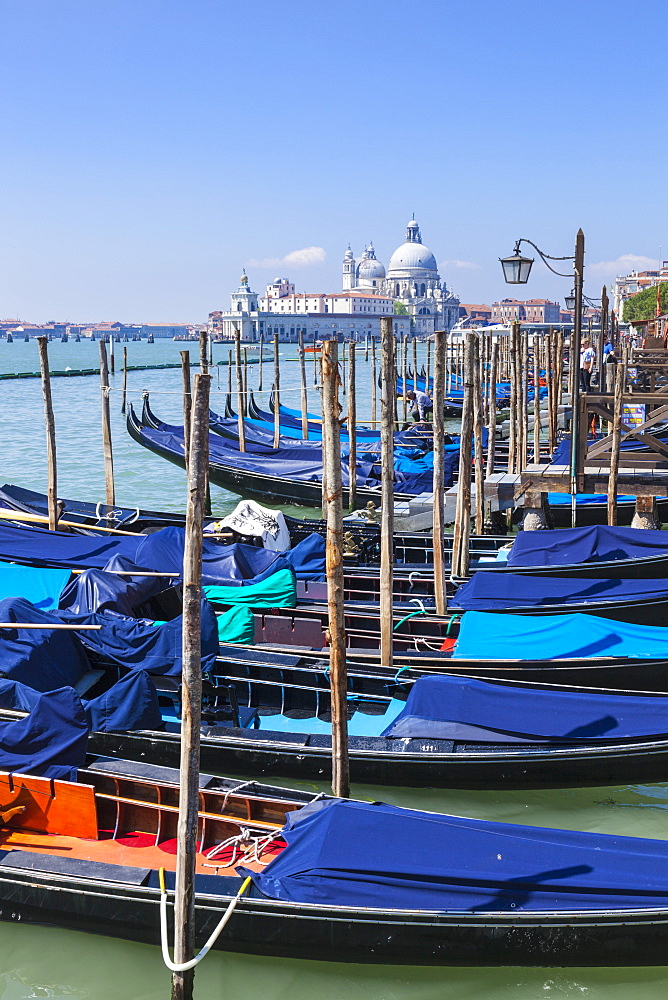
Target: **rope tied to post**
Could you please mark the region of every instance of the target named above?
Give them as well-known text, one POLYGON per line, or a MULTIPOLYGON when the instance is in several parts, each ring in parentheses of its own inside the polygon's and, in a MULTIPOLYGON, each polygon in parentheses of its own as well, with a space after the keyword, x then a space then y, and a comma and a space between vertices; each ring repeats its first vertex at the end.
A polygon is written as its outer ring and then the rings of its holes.
POLYGON ((236 895, 231 900, 224 914, 208 940, 195 958, 187 962, 181 963, 172 962, 169 952, 167 925, 167 891, 165 883, 165 868, 159 868, 160 892, 160 922, 162 955, 164 964, 171 972, 184 972, 195 968, 212 948, 221 934, 240 900, 252 883, 250 875, 245 879, 236 895))

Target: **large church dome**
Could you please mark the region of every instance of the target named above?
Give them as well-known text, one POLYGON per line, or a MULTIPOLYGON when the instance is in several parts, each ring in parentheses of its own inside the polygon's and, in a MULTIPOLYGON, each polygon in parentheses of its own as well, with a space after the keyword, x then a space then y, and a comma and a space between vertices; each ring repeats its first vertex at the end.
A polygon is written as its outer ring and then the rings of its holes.
POLYGON ((408 225, 404 243, 392 254, 389 264, 387 276, 389 279, 403 277, 437 277, 437 264, 433 253, 422 243, 420 231, 417 222, 413 219, 408 225), (417 275, 416 271, 433 273, 426 275, 417 275))

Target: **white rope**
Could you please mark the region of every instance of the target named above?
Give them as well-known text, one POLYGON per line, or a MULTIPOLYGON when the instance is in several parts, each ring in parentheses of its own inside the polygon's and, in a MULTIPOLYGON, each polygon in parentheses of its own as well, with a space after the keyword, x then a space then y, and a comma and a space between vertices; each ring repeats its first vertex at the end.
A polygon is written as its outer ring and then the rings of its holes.
POLYGON ((223 916, 207 941, 196 957, 185 963, 175 963, 170 959, 167 926, 167 891, 164 884, 164 869, 160 869, 161 890, 160 905, 160 917, 161 943, 163 962, 171 972, 185 972, 196 967, 211 949, 224 929, 239 901, 251 883, 251 876, 247 877, 236 895, 230 902, 223 916))

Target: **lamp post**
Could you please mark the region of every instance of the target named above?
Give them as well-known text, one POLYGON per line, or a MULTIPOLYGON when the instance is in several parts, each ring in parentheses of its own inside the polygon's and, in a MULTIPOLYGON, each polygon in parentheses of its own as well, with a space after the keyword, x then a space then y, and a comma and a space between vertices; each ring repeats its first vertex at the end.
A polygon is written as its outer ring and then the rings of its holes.
POLYGON ((571 504, 571 523, 575 528, 576 520, 576 505, 578 465, 579 411, 580 384, 579 377, 579 362, 581 346, 583 303, 583 278, 585 239, 583 231, 579 228, 575 243, 575 252, 573 256, 555 257, 545 254, 532 241, 522 238, 517 241, 512 255, 506 258, 500 258, 505 280, 510 284, 526 284, 534 261, 520 253, 520 243, 527 243, 535 249, 548 268, 554 273, 563 277, 569 277, 569 275, 556 271, 548 261, 559 261, 572 260, 574 269, 574 286, 572 295, 573 317, 573 329, 569 353, 569 366, 578 366, 573 370, 571 382, 571 443, 570 466, 571 504))

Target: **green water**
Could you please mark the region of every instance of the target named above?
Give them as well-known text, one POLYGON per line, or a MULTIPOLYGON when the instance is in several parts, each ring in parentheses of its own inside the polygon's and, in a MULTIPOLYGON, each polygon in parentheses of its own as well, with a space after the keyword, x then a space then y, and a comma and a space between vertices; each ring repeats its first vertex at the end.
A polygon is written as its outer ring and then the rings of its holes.
MULTIPOLYGON (((196 974, 196 1000, 312 1000, 526 1000, 576 998, 588 1000, 657 1000, 668 992, 668 969, 461 969, 381 967, 272 959, 214 953, 207 956, 196 974)), ((24 1000, 46 997, 92 1000, 167 1000, 171 983, 157 948, 47 927, 0 922, 0 1000, 24 1000)), ((665 839, 668 825, 668 783, 592 789, 518 792, 497 789, 488 792, 393 789, 356 786, 353 795, 410 806, 504 821, 665 839)), ((92 500, 104 499, 98 377, 53 380, 60 495, 92 500)), ((46 465, 40 380, 0 381, 1 480, 42 491, 46 490, 46 465)), ((119 392, 111 393, 118 503, 183 511, 185 500, 184 472, 138 446, 126 433, 119 392)), ((166 421, 181 422, 180 371, 129 373, 129 398, 139 407, 143 389, 150 390, 153 410, 166 421)), ((127 344, 130 365, 178 361, 178 351, 188 347, 195 361, 198 345, 167 342, 127 344)), ((98 358, 98 344, 50 343, 51 369, 94 367, 98 358)), ((0 343, 0 371, 38 370, 36 343, 0 343)), ((284 344, 282 379, 285 405, 298 406, 298 366, 286 360, 295 356, 293 348, 284 344)), ((359 410, 362 418, 370 413, 370 375, 362 353, 358 369, 359 410)), ((222 410, 228 370, 215 369, 211 409, 222 410)), ((212 488, 213 510, 223 513, 233 508, 238 499, 225 491, 212 488)), ((309 363, 309 409, 318 412, 317 396, 313 390, 313 365, 309 363)), ((258 367, 249 368, 251 388, 257 388, 258 367)), ((226 356, 228 348, 215 346, 215 358, 226 356)), ((271 367, 265 364, 264 385, 269 384, 271 367)), ((116 345, 118 367, 124 345, 116 345)), ((122 387, 122 376, 117 373, 113 386, 122 387)))

